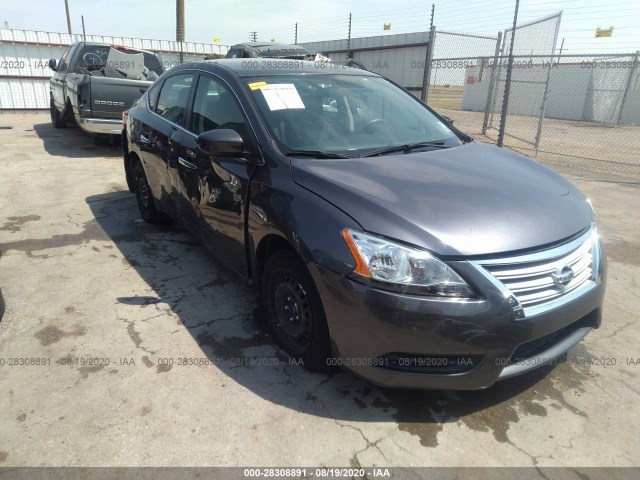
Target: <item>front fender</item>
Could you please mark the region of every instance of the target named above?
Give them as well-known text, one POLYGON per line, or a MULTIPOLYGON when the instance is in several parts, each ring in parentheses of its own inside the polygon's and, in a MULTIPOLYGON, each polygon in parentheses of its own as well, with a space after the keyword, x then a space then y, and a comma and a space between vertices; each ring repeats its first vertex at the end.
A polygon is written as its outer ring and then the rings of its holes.
POLYGON ((269 235, 275 235, 287 241, 301 257, 306 264, 313 263, 340 274, 346 274, 352 271, 355 266, 355 262, 341 234, 343 228, 362 228, 355 220, 319 196, 296 184, 289 178, 268 186, 260 181, 264 169, 259 168, 255 175, 252 184, 248 216, 248 231, 249 251, 252 257, 251 265, 254 266, 252 274, 253 278, 257 278, 256 265, 256 254, 261 241, 269 235))

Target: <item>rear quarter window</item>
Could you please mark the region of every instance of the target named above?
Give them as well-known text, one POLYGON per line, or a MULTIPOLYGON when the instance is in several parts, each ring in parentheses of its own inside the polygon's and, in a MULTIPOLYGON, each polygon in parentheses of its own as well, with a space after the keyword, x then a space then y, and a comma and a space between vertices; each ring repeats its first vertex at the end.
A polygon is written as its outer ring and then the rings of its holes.
POLYGON ((158 95, 160 91, 163 82, 161 81, 151 86, 147 94, 147 100, 148 108, 152 111, 156 111, 157 105, 158 95))

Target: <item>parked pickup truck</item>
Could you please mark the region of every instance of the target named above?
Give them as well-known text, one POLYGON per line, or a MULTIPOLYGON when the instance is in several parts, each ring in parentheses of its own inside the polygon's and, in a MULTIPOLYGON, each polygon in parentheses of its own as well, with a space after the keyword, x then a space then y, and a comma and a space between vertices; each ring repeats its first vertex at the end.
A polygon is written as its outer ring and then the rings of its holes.
POLYGON ((70 122, 74 122, 85 131, 92 134, 102 134, 119 135, 122 128, 122 113, 132 105, 164 70, 160 57, 154 53, 115 45, 81 42, 75 42, 65 51, 58 62, 54 59, 49 60, 49 67, 55 72, 50 81, 50 109, 52 125, 56 128, 63 128, 70 122))

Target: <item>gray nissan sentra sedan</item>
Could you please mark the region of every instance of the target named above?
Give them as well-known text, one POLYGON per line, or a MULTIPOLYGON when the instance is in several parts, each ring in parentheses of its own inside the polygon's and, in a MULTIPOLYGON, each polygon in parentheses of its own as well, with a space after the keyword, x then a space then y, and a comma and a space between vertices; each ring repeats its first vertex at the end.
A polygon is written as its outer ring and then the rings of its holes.
POLYGON ((590 203, 569 181, 530 158, 472 140, 405 90, 377 74, 320 63, 286 60, 250 59, 184 64, 165 73, 124 116, 123 151, 127 183, 136 196, 142 218, 153 223, 172 218, 181 222, 229 268, 241 274, 261 290, 266 322, 276 340, 287 352, 313 370, 338 364, 379 385, 410 388, 479 389, 554 361, 600 324, 605 286, 605 256, 590 203))

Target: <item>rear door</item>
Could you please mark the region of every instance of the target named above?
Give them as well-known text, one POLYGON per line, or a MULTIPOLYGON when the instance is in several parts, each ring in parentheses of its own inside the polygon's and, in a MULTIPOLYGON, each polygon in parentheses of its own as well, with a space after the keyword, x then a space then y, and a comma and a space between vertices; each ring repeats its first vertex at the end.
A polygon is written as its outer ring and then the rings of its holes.
POLYGON ((177 167, 171 170, 174 182, 174 188, 181 203, 182 218, 188 218, 192 228, 212 252, 229 267, 242 275, 247 275, 245 224, 250 178, 256 167, 242 158, 210 157, 197 148, 197 135, 206 131, 216 129, 234 129, 243 137, 246 150, 257 156, 259 151, 253 132, 232 89, 221 79, 213 75, 200 74, 193 98, 190 118, 187 128, 192 134, 183 136, 177 167))
POLYGON ((185 72, 168 77, 163 83, 157 97, 149 98, 151 114, 147 116, 149 122, 142 124, 138 139, 141 148, 145 170, 154 197, 160 200, 160 208, 165 211, 175 216, 179 214, 175 208, 178 203, 169 171, 177 166, 180 141, 186 124, 187 112, 192 89, 195 79, 195 74, 191 72, 185 72))

